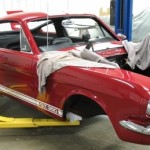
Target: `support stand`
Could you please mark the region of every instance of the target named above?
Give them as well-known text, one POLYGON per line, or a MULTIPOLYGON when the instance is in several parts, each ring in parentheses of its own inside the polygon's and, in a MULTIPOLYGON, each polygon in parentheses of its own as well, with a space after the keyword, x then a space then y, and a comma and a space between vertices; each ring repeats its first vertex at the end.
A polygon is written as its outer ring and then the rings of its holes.
POLYGON ((43 119, 27 118, 16 118, 8 117, 0 116, 0 128, 32 128, 39 127, 54 126, 75 126, 80 125, 80 121, 76 121, 72 122, 68 121, 61 121, 54 119, 43 119))

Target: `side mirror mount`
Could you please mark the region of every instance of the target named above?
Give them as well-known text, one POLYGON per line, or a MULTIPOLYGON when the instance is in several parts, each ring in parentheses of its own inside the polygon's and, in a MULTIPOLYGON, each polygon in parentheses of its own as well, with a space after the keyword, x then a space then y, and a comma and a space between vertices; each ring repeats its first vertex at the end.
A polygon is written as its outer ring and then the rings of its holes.
POLYGON ((93 41, 90 41, 90 35, 88 34, 84 34, 83 33, 82 38, 87 44, 85 48, 89 50, 91 47, 93 52, 94 50, 93 45, 93 41))
POLYGON ((84 34, 83 33, 82 38, 86 43, 89 42, 90 36, 90 34, 84 34))

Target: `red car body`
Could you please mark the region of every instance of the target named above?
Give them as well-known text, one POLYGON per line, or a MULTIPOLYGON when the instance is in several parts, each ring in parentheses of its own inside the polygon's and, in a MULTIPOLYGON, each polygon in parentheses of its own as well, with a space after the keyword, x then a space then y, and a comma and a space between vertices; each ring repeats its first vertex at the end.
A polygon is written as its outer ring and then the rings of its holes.
MULTIPOLYGON (((93 15, 86 14, 74 15, 67 14, 63 15, 49 16, 43 13, 18 13, 11 15, 9 15, 0 19, 0 23, 16 23, 21 25, 17 30, 10 32, 0 32, 0 93, 13 98, 54 118, 65 120, 67 112, 72 112, 85 118, 93 117, 94 116, 103 114, 107 114, 119 138, 125 141, 142 144, 150 144, 150 78, 141 72, 135 73, 137 71, 131 71, 122 67, 127 56, 126 52, 123 47, 106 49, 96 52, 100 55, 105 57, 111 61, 117 62, 121 67, 114 69, 89 67, 89 68, 70 66, 65 67, 54 72, 47 78, 46 87, 46 91, 42 94, 39 93, 38 88, 37 63, 40 54, 42 53, 34 37, 46 37, 47 35, 37 27, 37 28, 29 29, 28 22, 33 22, 37 20, 49 19, 52 20, 60 37, 66 36, 61 30, 62 28, 58 21, 68 18, 88 17, 96 20, 98 25, 103 27, 113 38, 111 39, 110 43, 120 44, 121 41, 117 35, 110 30, 100 19, 93 15), (24 32, 26 39, 31 51, 29 52, 23 52, 18 50, 12 43, 17 43, 15 38, 21 27, 24 32)), ((86 46, 86 43, 79 38, 71 39, 75 41, 73 45, 59 48, 60 51, 69 51, 75 48, 80 48, 80 46, 86 46)), ((105 44, 105 41, 101 42, 105 44)), ((52 34, 56 33, 47 33, 52 34)))

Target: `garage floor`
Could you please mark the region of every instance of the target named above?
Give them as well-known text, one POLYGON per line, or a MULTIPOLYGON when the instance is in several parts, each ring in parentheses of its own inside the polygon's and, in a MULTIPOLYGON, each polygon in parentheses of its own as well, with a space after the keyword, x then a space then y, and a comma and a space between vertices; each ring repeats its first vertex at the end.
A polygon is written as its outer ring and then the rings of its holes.
MULTIPOLYGON (((82 121, 80 126, 72 127, 44 127, 36 128, 14 129, 0 129, 0 150, 37 150, 84 150, 82 149, 89 150, 146 150, 150 149, 150 146, 138 145, 124 142, 118 139, 110 123, 108 118, 105 116, 100 116, 82 121)), ((17 117, 45 117, 43 114, 28 108, 28 107, 20 105, 21 104, 8 98, 2 96, 0 99, 0 115, 10 116, 17 117)))

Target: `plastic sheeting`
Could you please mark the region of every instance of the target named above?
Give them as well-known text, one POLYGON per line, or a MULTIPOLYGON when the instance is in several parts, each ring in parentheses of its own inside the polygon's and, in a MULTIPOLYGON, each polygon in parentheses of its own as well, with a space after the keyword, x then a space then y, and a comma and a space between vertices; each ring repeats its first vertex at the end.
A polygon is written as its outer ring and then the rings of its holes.
MULTIPOLYGON (((145 36, 147 36, 148 33, 150 33, 150 8, 148 7, 145 9, 140 13, 135 16, 133 16, 132 25, 132 39, 131 41, 135 42, 139 42, 143 40, 145 36)), ((110 16, 106 16, 104 17, 100 17, 114 32, 114 28, 116 27, 110 25, 110 16)))
POLYGON ((150 33, 150 9, 149 7, 145 9, 143 11, 137 15, 133 17, 132 28, 132 41, 137 42, 138 42, 144 39, 145 36, 149 33, 150 33))

